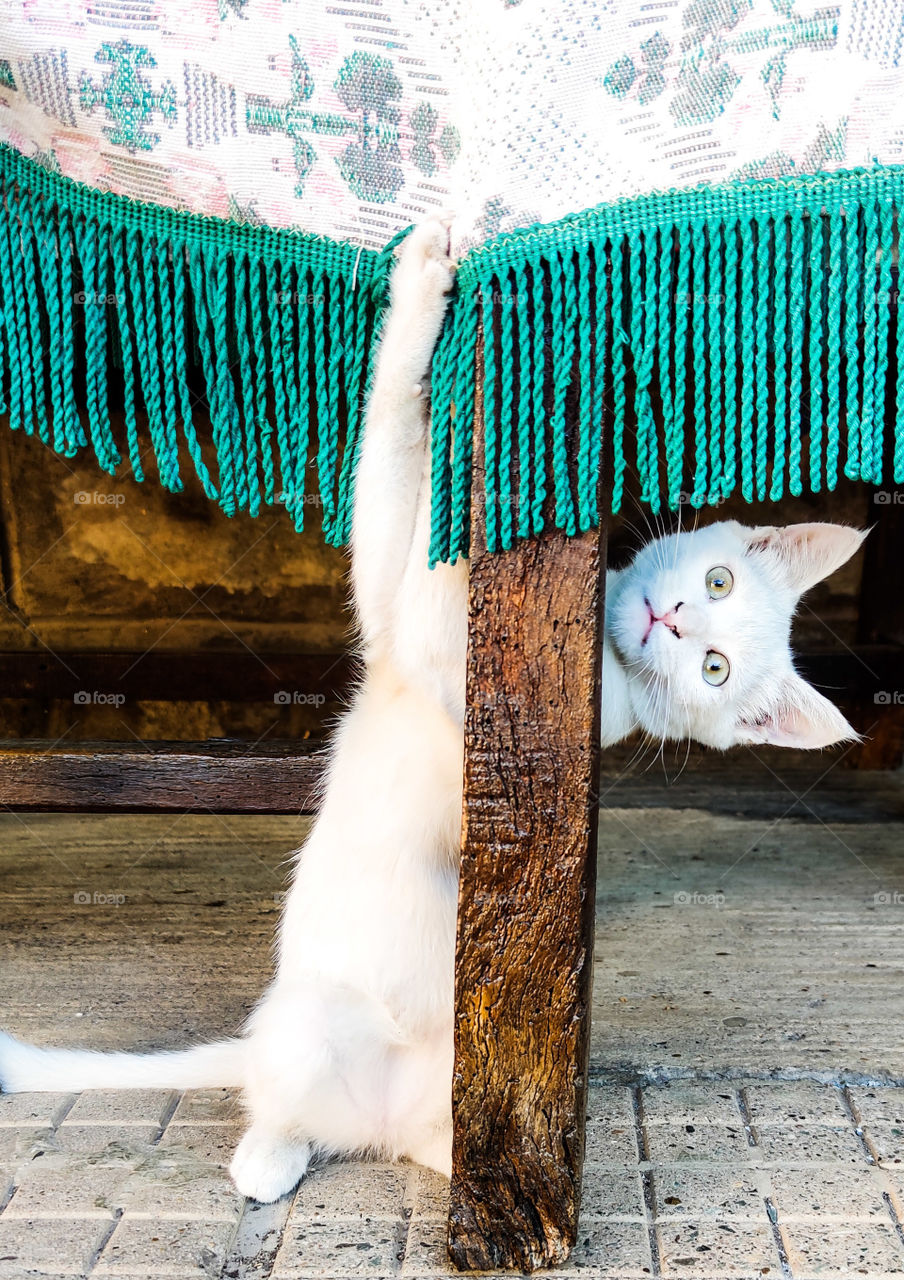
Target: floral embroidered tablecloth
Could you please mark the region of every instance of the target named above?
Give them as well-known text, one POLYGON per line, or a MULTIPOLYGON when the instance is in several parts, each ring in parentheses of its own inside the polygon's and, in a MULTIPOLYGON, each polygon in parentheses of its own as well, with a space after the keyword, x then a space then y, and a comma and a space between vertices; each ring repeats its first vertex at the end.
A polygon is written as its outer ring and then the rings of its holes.
POLYGON ((882 412, 889 382, 904 420, 896 283, 904 128, 904 4, 862 0, 823 5, 792 0, 346 0, 7 0, 0 22, 0 165, 4 194, 0 243, 0 385, 12 423, 68 454, 90 444, 105 469, 128 464, 141 477, 141 440, 149 434, 163 484, 178 489, 187 459, 226 511, 251 510, 283 495, 300 526, 312 472, 323 498, 326 535, 341 542, 348 530, 361 405, 395 237, 431 211, 451 208, 462 271, 434 369, 434 559, 466 550, 475 341, 486 332, 488 536, 501 547, 553 520, 571 532, 595 522, 602 433, 609 424, 617 506, 626 466, 639 470, 644 498, 654 506, 688 492, 697 506, 740 488, 749 499, 835 484, 840 474, 878 481, 890 470, 904 480, 904 446, 882 412), (187 383, 192 364, 202 367, 213 440, 197 432, 187 383), (124 427, 112 422, 108 404, 112 382, 123 391, 124 427), (565 420, 570 383, 579 388, 579 430, 565 420))

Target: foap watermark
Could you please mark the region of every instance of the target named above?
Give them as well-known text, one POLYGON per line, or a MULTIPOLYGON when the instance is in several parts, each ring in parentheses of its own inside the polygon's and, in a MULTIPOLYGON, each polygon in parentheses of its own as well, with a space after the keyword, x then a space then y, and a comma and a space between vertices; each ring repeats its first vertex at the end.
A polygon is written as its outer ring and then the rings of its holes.
POLYGON ((904 490, 879 490, 874 492, 872 500, 875 505, 904 505, 904 490))
POLYGON ((300 504, 307 506, 312 506, 323 507, 323 498, 319 493, 313 492, 307 492, 303 494, 291 495, 283 490, 274 496, 274 504, 287 505, 291 504, 296 506, 300 504))
POLYGON ((521 507, 528 500, 519 492, 501 493, 495 490, 490 490, 485 495, 485 503, 487 507, 495 507, 502 508, 509 507, 516 511, 520 511, 521 507))
POLYGON ((873 895, 873 903, 878 906, 882 906, 893 905, 897 906, 904 905, 904 893, 895 891, 893 892, 878 892, 873 895))
POLYGON ((74 893, 73 898, 74 906, 93 907, 118 908, 126 903, 126 894, 117 891, 107 892, 80 890, 74 893))
POLYGON ((74 693, 73 700, 75 705, 84 706, 90 705, 101 706, 111 706, 118 709, 123 706, 126 700, 125 695, 121 693, 98 691, 79 690, 74 693))
POLYGON ((73 295, 74 305, 85 306, 105 306, 118 307, 125 304, 125 297, 116 293, 107 293, 96 291, 80 291, 73 295))
POLYGON ((900 706, 904 705, 904 691, 900 690, 881 690, 874 693, 874 704, 878 706, 900 706))
POLYGON ((325 294, 309 293, 297 290, 277 290, 271 295, 274 305, 282 307, 290 306, 305 307, 318 307, 323 305, 325 301, 325 294))
POLYGON ((313 693, 296 690, 279 690, 273 694, 274 704, 281 706, 298 705, 313 706, 318 708, 324 705, 326 698, 323 693, 313 693))
POLYGON ((725 895, 720 892, 705 894, 694 891, 676 891, 673 897, 674 905, 679 906, 700 906, 720 908, 725 904, 725 895))
POLYGON ((506 893, 491 891, 479 891, 474 894, 474 904, 482 906, 490 904, 497 908, 510 906, 516 909, 524 904, 523 894, 517 891, 506 893))
POLYGON ((708 496, 705 494, 695 495, 689 491, 680 491, 677 495, 676 505, 681 506, 688 505, 698 508, 705 505, 713 507, 722 505, 728 499, 723 495, 716 495, 708 496))
POLYGON ((480 290, 478 294, 478 300, 483 305, 488 303, 495 307, 513 307, 527 304, 530 295, 517 292, 490 291, 480 290))
POLYGON ((516 697, 509 695, 504 695, 497 692, 488 692, 481 697, 480 707, 486 711, 500 711, 510 714, 519 714, 522 708, 521 701, 516 697))
POLYGON ((118 507, 124 505, 126 499, 124 493, 105 493, 97 491, 79 491, 74 494, 74 504, 81 506, 107 506, 118 507))
POLYGON ((722 308, 725 303, 725 295, 721 293, 691 292, 679 292, 675 294, 675 307, 684 307, 688 310, 694 308, 722 308))

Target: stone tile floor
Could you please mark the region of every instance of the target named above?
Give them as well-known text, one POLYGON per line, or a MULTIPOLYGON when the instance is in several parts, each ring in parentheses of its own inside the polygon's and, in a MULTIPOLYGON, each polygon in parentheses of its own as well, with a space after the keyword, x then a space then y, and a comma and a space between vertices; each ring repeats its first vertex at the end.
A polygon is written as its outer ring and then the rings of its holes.
MULTIPOLYGON (((879 1280, 904 1273, 904 777, 848 774, 821 759, 800 775, 752 760, 747 779, 712 755, 668 788, 652 776, 603 781, 588 1159, 579 1246, 565 1271, 616 1280, 679 1275, 690 1280, 879 1280)), ((296 1195, 268 1208, 240 1201, 225 1174, 242 1122, 235 1095, 212 1091, 0 1096, 0 1280, 81 1278, 263 1280, 446 1276, 443 1180, 411 1166, 333 1165, 314 1171, 296 1195)), ((304 820, 206 815, 119 817, 0 814, 0 1026, 38 1043, 116 1048, 169 1048, 234 1031, 270 976, 272 938, 286 884, 286 855, 304 835, 304 820)))
MULTIPOLYGON (((413 1165, 335 1163, 316 1168, 295 1194, 270 1207, 242 1201, 225 1171, 242 1122, 236 1095, 224 1089, 183 1094, 156 1091, 14 1096, 0 1100, 0 1278, 12 1280, 28 1277, 223 1278, 227 1280, 330 1280, 341 1277, 441 1277, 450 1274, 444 1248, 446 1181, 413 1165)), ((684 1081, 642 1088, 594 1083, 590 1099, 587 1160, 579 1244, 565 1270, 613 1280, 679 1275, 695 1280, 835 1277, 854 1280, 904 1276, 904 1087, 739 1079, 716 1082, 684 1081)))

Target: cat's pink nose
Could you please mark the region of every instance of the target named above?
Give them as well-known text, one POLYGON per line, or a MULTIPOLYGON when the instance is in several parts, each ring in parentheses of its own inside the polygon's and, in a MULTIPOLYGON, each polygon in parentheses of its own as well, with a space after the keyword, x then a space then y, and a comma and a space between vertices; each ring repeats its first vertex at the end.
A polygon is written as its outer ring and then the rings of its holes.
POLYGON ((673 609, 660 616, 656 614, 648 598, 644 596, 644 602, 648 615, 648 623, 641 643, 645 645, 656 623, 661 622, 679 639, 681 634, 678 630, 677 619, 678 611, 684 603, 679 601, 673 609))
POLYGON ((645 598, 645 603, 649 616, 649 624, 643 640, 645 644, 657 621, 662 623, 677 638, 681 638, 678 628, 678 611, 683 607, 683 602, 678 602, 674 608, 661 615, 656 614, 649 600, 645 598))
POLYGON ((678 623, 678 613, 681 603, 673 609, 655 619, 663 623, 668 628, 673 629, 677 627, 678 623))

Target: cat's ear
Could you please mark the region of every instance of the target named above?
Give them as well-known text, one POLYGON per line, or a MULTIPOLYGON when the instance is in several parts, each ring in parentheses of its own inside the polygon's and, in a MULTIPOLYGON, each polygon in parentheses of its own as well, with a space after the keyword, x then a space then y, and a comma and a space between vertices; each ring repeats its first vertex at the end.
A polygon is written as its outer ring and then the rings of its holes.
POLYGON ((780 527, 761 527, 747 530, 748 554, 769 556, 786 584, 800 595, 844 564, 858 549, 868 532, 830 523, 814 522, 780 527))
POLYGON ((860 741, 860 736, 833 704, 796 673, 780 678, 765 705, 752 714, 742 716, 737 726, 737 743, 757 743, 802 749, 819 749, 842 741, 860 741))

